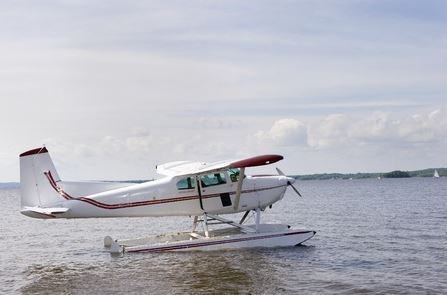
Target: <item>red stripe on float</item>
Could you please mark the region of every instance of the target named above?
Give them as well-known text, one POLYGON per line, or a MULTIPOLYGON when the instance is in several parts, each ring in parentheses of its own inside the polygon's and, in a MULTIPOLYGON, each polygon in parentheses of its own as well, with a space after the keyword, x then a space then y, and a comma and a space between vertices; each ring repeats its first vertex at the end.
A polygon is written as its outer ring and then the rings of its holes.
POLYGON ((136 252, 140 253, 153 252, 160 252, 177 250, 209 246, 214 245, 232 243, 252 240, 265 239, 278 237, 283 236, 299 234, 313 232, 311 231, 301 231, 297 232, 293 232, 277 234, 268 235, 268 236, 241 238, 229 240, 214 241, 198 243, 187 245, 174 245, 147 249, 131 250, 126 252, 136 252))

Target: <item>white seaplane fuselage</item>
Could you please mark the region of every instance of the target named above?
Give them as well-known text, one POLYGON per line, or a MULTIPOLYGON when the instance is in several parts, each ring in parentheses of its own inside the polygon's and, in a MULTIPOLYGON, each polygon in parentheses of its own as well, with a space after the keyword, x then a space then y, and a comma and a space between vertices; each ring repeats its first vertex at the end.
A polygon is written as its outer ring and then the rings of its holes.
POLYGON ((238 182, 232 182, 229 178, 228 173, 224 172, 226 183, 205 187, 200 183, 198 188, 178 189, 176 185, 182 179, 178 177, 165 177, 160 179, 139 184, 135 184, 91 194, 93 188, 102 189, 107 188, 109 184, 93 183, 74 184, 67 182, 57 182, 49 180, 54 190, 59 193, 61 201, 51 205, 55 207, 69 208, 66 212, 54 214, 50 217, 68 218, 109 217, 182 216, 197 216, 205 213, 214 214, 226 214, 246 211, 258 208, 265 208, 281 199, 284 195, 287 187, 287 178, 283 176, 265 176, 259 177, 247 176, 243 183, 240 199, 239 207, 236 211, 233 206, 238 182))
POLYGON ((137 217, 154 216, 196 216, 206 214, 225 214, 242 212, 258 208, 265 208, 281 199, 284 195, 290 178, 285 176, 246 176, 243 180, 240 196, 239 204, 235 204, 235 200, 238 183, 238 169, 221 170, 197 176, 169 176, 139 184, 122 182, 79 182, 61 181, 48 153, 45 148, 44 151, 21 155, 21 177, 22 213, 30 217, 41 218, 137 217))

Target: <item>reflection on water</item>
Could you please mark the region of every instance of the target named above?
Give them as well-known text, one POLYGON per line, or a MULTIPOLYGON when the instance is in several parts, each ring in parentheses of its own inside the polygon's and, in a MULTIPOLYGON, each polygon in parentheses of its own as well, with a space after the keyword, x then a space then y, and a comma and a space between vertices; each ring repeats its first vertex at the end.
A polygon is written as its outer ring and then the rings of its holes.
POLYGON ((254 249, 250 251, 229 251, 181 253, 147 254, 138 254, 125 256, 118 258, 113 258, 107 263, 103 262, 94 265, 78 264, 46 265, 32 265, 23 273, 31 283, 22 288, 21 292, 25 294, 45 294, 49 291, 56 293, 86 293, 99 293, 109 291, 126 293, 130 292, 137 293, 164 294, 169 290, 176 293, 199 294, 206 294, 213 293, 224 294, 257 293, 261 290, 267 294, 278 290, 279 281, 275 279, 281 274, 276 273, 275 267, 263 258, 269 254, 261 249, 254 249))
MULTIPOLYGON (((253 269, 241 268, 237 262, 239 258, 229 259, 227 257, 228 253, 221 255, 214 253, 208 255, 201 253, 195 253, 192 255, 187 255, 173 268, 173 272, 171 276, 171 281, 175 286, 183 289, 183 291, 194 294, 202 291, 206 293, 214 291, 220 293, 236 292, 235 287, 247 290, 253 286, 253 282, 250 273, 253 269)), ((256 255, 240 255, 247 265, 252 265, 256 255)), ((259 254, 257 257, 260 258, 259 254)))

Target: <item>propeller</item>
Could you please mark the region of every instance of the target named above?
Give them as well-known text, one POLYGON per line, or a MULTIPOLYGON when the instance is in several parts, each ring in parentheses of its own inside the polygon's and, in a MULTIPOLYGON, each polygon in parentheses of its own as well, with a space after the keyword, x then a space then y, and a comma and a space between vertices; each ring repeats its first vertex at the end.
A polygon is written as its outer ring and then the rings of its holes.
MULTIPOLYGON (((298 190, 298 189, 293 185, 294 179, 292 183, 290 180, 288 180, 287 183, 287 185, 292 187, 292 189, 296 192, 298 196, 302 197, 302 196, 298 190)), ((277 171, 279 175, 288 177, 278 168, 276 168, 277 171)), ((287 178, 289 179, 289 177, 287 178)))

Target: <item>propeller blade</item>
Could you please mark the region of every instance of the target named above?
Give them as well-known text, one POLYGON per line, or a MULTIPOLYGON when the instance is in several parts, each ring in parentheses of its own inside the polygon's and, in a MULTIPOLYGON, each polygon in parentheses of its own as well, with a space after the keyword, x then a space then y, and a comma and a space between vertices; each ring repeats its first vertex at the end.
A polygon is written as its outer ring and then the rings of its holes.
POLYGON ((293 184, 289 182, 288 181, 288 185, 290 185, 295 192, 301 197, 302 197, 302 196, 295 186, 293 186, 293 184))
POLYGON ((284 176, 286 175, 280 170, 280 169, 276 167, 276 169, 279 175, 284 176))
MULTIPOLYGON (((294 191, 298 194, 298 196, 302 197, 302 196, 296 187, 294 186, 293 185, 289 180, 287 183, 287 185, 291 186, 294 191)), ((276 169, 279 175, 284 176, 286 176, 286 174, 278 168, 276 166, 276 169)))

